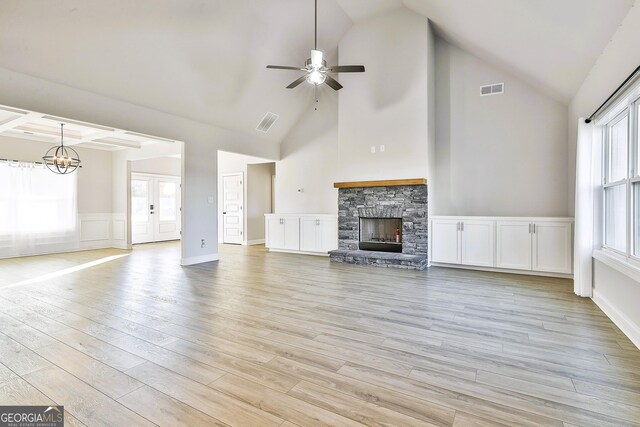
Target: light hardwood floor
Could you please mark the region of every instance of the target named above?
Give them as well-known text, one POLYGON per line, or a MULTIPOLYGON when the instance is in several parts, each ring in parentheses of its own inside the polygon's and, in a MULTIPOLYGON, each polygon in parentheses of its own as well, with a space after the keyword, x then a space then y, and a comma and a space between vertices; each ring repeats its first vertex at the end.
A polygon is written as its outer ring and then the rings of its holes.
POLYGON ((331 425, 411 426, 415 425, 460 426, 526 425, 577 426, 640 425, 640 353, 591 301, 574 296, 567 280, 434 268, 421 272, 336 264, 320 257, 267 253, 263 247, 223 246, 219 262, 183 268, 178 266, 179 246, 174 243, 138 246, 130 255, 56 277, 49 274, 127 252, 108 250, 0 261, 0 404, 45 404, 53 402, 66 406, 68 425, 175 425, 294 426, 331 425), (41 275, 42 281, 23 282, 41 275))

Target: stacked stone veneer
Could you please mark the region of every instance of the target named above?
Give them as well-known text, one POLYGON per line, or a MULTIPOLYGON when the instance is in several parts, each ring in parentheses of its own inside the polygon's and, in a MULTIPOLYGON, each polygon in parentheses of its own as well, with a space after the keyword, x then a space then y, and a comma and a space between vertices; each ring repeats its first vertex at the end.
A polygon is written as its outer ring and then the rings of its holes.
POLYGON ((427 185, 406 185, 404 186, 374 187, 340 188, 338 198, 338 238, 339 246, 338 250, 330 252, 331 261, 392 267, 424 269, 427 264, 428 242, 427 185), (402 238, 402 253, 390 253, 370 251, 362 251, 358 249, 359 237, 359 217, 380 218, 402 218, 403 223, 402 238))

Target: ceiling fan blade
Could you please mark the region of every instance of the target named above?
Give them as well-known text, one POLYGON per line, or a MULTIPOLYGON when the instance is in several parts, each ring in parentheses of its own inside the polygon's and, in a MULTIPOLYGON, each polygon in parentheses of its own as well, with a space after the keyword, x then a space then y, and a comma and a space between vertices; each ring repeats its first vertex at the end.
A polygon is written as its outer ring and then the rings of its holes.
POLYGON ((326 78, 325 83, 332 88, 337 91, 343 88, 343 86, 337 81, 330 76, 327 75, 326 78))
POLYGON ((330 72, 335 72, 339 73, 344 72, 365 72, 365 67, 362 65, 347 65, 343 66, 335 66, 330 68, 330 72))
POLYGON ((313 49, 315 50, 311 50, 311 65, 316 68, 318 68, 322 66, 323 58, 323 52, 318 50, 313 49))
POLYGON ((271 65, 267 65, 266 68, 271 69, 291 70, 298 70, 296 71, 305 70, 300 67, 290 66, 285 66, 271 65))
POLYGON ((297 87, 300 84, 305 81, 307 76, 306 75, 299 78, 290 84, 285 88, 290 89, 297 87))

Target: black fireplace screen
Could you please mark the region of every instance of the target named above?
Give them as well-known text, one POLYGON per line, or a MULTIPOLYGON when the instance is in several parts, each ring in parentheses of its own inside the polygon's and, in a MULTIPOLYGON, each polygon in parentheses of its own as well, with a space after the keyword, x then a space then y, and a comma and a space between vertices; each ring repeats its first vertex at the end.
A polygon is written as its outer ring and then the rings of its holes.
POLYGON ((395 252, 402 252, 402 218, 361 218, 359 222, 359 249, 364 250, 395 252))

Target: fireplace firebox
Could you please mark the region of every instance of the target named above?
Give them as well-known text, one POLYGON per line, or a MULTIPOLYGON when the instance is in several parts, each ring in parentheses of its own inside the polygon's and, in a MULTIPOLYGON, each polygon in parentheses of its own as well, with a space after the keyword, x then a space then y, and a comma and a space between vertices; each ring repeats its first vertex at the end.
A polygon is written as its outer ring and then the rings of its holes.
POLYGON ((369 218, 359 217, 359 249, 362 250, 402 253, 402 218, 369 218))

